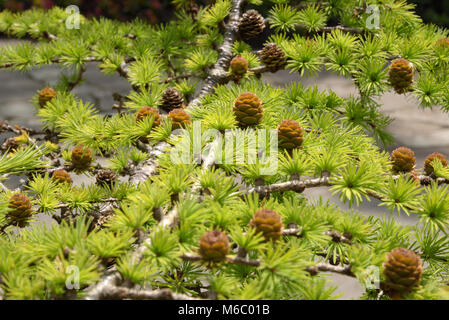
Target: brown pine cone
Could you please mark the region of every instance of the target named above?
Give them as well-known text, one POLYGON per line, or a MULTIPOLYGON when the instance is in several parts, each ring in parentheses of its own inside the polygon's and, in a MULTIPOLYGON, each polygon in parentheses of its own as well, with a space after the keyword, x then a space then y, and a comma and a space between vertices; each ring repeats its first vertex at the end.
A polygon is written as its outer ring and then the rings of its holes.
POLYGON ((391 64, 389 68, 389 80, 391 85, 398 94, 408 93, 409 91, 414 79, 414 68, 412 63, 405 59, 400 58, 394 60, 391 64))
POLYGON ((257 36, 262 33, 265 27, 265 21, 263 17, 255 10, 249 10, 243 14, 240 20, 238 28, 239 33, 243 39, 248 39, 253 38, 257 36))
POLYGON ((154 108, 149 106, 145 106, 140 109, 139 110, 136 116, 136 120, 138 121, 142 120, 147 117, 153 116, 154 118, 153 123, 153 127, 155 127, 160 126, 161 120, 161 116, 157 110, 157 109, 154 108))
POLYGON ((182 95, 177 89, 173 88, 167 88, 163 94, 162 97, 162 102, 160 106, 165 111, 169 112, 174 109, 178 108, 182 108, 184 103, 184 99, 182 95))
POLYGON ((279 147, 290 150, 292 149, 299 148, 302 144, 304 140, 303 130, 297 121, 293 120, 282 120, 277 129, 278 131, 279 147))
POLYGON ((71 186, 73 182, 71 177, 69 173, 66 170, 62 169, 57 169, 59 170, 55 170, 52 175, 52 179, 58 183, 67 183, 71 186))
POLYGON ((392 151, 391 155, 390 160, 392 163, 392 169, 394 173, 408 172, 412 171, 415 165, 416 159, 414 152, 410 149, 406 147, 402 146, 392 151))
POLYGON ((276 71, 284 69, 287 63, 287 58, 282 50, 279 46, 274 43, 270 43, 265 45, 261 52, 260 57, 263 64, 272 72, 276 72, 276 71))
POLYGON ((233 74, 239 77, 243 76, 247 71, 248 69, 248 61, 244 58, 240 56, 237 56, 233 58, 230 63, 230 66, 232 73, 233 74))
POLYGON ((439 159, 443 166, 443 167, 447 167, 448 165, 447 159, 446 158, 443 154, 436 152, 427 156, 424 163, 424 170, 427 176, 433 174, 434 170, 433 169, 432 162, 437 159, 438 161, 439 159))
POLYGON ((107 186, 111 187, 117 178, 115 173, 111 170, 107 169, 103 169, 98 172, 96 176, 96 184, 100 185, 101 186, 107 186))
POLYGON ((172 123, 172 128, 173 130, 181 128, 186 125, 187 125, 191 123, 190 119, 190 115, 181 108, 177 108, 169 112, 168 117, 171 119, 172 123))
POLYGON ((250 226, 254 228, 259 232, 263 234, 264 238, 268 241, 275 241, 279 240, 282 235, 283 229, 283 225, 281 216, 276 212, 272 210, 266 209, 259 209, 253 216, 250 222, 250 226))
POLYGON ((40 107, 44 107, 47 103, 57 96, 57 92, 52 88, 48 87, 44 88, 39 92, 38 102, 40 107))
POLYGON ((32 204, 30 200, 26 195, 21 193, 17 193, 12 196, 9 200, 9 205, 8 207, 13 210, 8 212, 6 216, 9 219, 8 223, 12 225, 17 226, 22 228, 26 226, 30 217, 32 216, 33 212, 32 208, 32 204))
POLYGON ((82 170, 88 169, 93 160, 93 156, 91 151, 87 146, 81 145, 79 145, 73 149, 71 155, 71 159, 73 167, 77 169, 82 170))
POLYGON ((233 110, 237 121, 240 127, 246 127, 259 124, 262 120, 264 111, 261 100, 254 94, 249 92, 246 92, 239 95, 234 102, 233 110))
POLYGON ((202 235, 200 239, 199 252, 203 259, 207 261, 219 262, 225 260, 226 256, 229 251, 229 241, 226 235, 222 232, 218 230, 213 230, 202 235))
POLYGON ((385 285, 389 288, 401 293, 408 292, 420 284, 423 271, 422 262, 419 256, 412 251, 404 248, 396 248, 386 255, 386 260, 383 265, 384 271, 384 275, 386 279, 385 285))

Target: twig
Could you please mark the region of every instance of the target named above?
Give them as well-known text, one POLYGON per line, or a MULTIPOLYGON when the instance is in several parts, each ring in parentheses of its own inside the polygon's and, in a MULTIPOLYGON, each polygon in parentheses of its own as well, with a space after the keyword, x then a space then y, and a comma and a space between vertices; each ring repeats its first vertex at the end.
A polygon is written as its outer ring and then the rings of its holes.
POLYGON ((81 81, 83 77, 83 75, 86 70, 85 66, 83 65, 82 65, 79 71, 76 79, 75 80, 68 83, 68 87, 67 89, 68 91, 72 91, 81 81))
MULTIPOLYGON (((364 30, 355 28, 347 27, 339 25, 340 26, 328 26, 319 28, 318 30, 313 32, 314 33, 329 33, 335 30, 340 30, 347 33, 356 34, 364 34, 365 32, 364 30)), ((295 26, 297 31, 305 31, 309 32, 309 28, 308 27, 304 25, 299 24, 295 26)))

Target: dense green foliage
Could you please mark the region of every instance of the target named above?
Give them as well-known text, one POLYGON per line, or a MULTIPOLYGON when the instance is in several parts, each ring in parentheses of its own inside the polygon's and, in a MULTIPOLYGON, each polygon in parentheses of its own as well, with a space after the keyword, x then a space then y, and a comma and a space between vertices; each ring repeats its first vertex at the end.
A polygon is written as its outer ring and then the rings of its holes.
MULTIPOLYGON (((241 16, 243 1, 218 0, 194 14, 187 11, 190 1, 176 0, 176 19, 164 25, 152 26, 140 21, 125 23, 105 19, 81 20, 79 29, 66 29, 67 14, 61 9, 27 11, 17 14, 0 12, 0 32, 13 37, 29 36, 37 40, 0 48, 0 67, 23 71, 56 63, 66 69, 55 88, 57 95, 40 107, 38 92, 32 103, 45 131, 39 132, 2 123, 1 130, 16 133, 15 147, 6 148, 0 158, 0 171, 2 182, 17 174, 27 177, 19 190, 2 189, 0 196, 0 294, 8 299, 96 298, 115 297, 116 287, 154 293, 163 288, 193 297, 228 299, 333 299, 335 287, 327 285, 326 272, 335 272, 356 278, 365 285, 372 268, 379 270, 381 288, 368 287, 362 299, 385 299, 398 297, 385 290, 383 266, 386 254, 399 246, 414 251, 425 264, 420 284, 401 294, 402 299, 448 299, 449 219, 449 169, 439 159, 429 162, 434 172, 427 177, 419 167, 410 173, 393 172, 389 154, 379 148, 392 143, 393 138, 384 128, 393 120, 380 112, 379 98, 390 89, 388 65, 399 56, 411 62, 416 77, 406 94, 415 97, 424 108, 437 106, 449 112, 449 46, 439 43, 449 35, 447 30, 424 24, 404 0, 334 0, 302 3, 274 0, 266 20, 274 33, 265 43, 275 42, 287 56, 286 68, 307 78, 325 70, 353 80, 359 94, 348 98, 293 82, 281 89, 261 81, 259 74, 266 71, 257 52, 232 32, 234 19, 241 16), (95 106, 76 97, 70 90, 82 81, 83 73, 94 61, 106 76, 117 72, 130 82, 130 93, 125 97, 114 94, 117 104, 107 116, 99 113, 95 106), (297 121, 305 132, 301 148, 290 150, 280 149, 274 160, 240 161, 238 150, 255 148, 250 129, 275 129, 284 118, 297 121), (212 137, 201 140, 203 157, 191 152, 183 162, 173 161, 171 150, 190 151, 198 120, 203 134, 209 129, 226 132, 238 142, 224 153, 236 159, 231 164, 209 157, 212 137), (10 197, 20 191, 33 200, 33 220, 39 212, 55 219, 52 225, 45 227, 34 224, 18 229, 11 221, 10 197), (253 128, 239 128, 233 103, 242 92, 253 92, 263 103, 263 119, 253 128), (198 254, 201 235, 212 230, 220 230, 229 236, 230 248, 226 261, 207 262, 198 254), (284 230, 278 241, 268 241, 250 226, 254 214, 262 207, 280 214, 284 230), (185 99, 184 109, 190 116, 191 122, 172 135, 173 119, 161 107, 168 87, 176 88, 185 99), (92 178, 107 168, 120 178, 109 183, 83 184, 58 183, 51 177, 55 168, 67 170, 73 178, 80 175, 92 178), (335 204, 309 200, 303 191, 311 187, 327 187, 344 202, 350 204, 351 211, 340 210, 335 204), (382 218, 368 217, 356 211, 358 205, 373 198, 392 212, 382 218), (237 80, 226 72, 233 54, 246 58, 249 70, 237 80), (378 4, 380 11, 380 29, 367 29, 366 21, 371 16, 364 4, 378 4), (87 168, 76 166, 73 149, 82 144, 91 150, 94 159, 82 158, 87 168), (144 105, 158 108, 162 118, 158 127, 154 116, 136 119, 136 114, 144 105), (393 220, 396 215, 417 215, 420 222, 413 226, 403 226, 393 220), (117 280, 94 296, 105 275, 117 280), (73 266, 77 268, 78 291, 66 285, 74 280, 73 266), (266 176, 263 169, 276 162, 277 170, 266 176), (230 57, 222 43, 231 41, 230 57), (336 28, 327 21, 336 21, 344 27, 336 28), (201 92, 208 80, 213 86, 201 92), (210 82, 211 75, 219 80, 210 82), (225 73, 220 62, 225 61, 225 73)), ((246 9, 257 8, 263 1, 252 0, 246 9)))

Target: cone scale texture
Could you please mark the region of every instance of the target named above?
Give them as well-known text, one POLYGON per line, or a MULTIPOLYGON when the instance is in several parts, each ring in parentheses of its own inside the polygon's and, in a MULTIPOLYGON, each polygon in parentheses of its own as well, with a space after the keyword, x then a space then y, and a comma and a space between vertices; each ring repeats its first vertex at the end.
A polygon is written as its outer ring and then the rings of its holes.
POLYGON ((57 96, 57 92, 52 88, 48 87, 46 87, 39 92, 39 97, 38 99, 40 108, 41 107, 45 107, 46 103, 50 101, 57 96))

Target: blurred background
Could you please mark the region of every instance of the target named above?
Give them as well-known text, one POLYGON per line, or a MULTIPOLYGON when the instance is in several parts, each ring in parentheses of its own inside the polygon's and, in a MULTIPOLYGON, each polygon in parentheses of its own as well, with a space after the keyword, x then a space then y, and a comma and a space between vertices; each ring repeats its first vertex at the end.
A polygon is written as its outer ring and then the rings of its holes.
MULTIPOLYGON (((82 14, 90 17, 95 16, 105 16, 111 18, 122 20, 129 20, 138 17, 149 21, 155 23, 169 20, 173 15, 173 8, 170 0, 93 0, 25 0, 21 1, 17 0, 0 0, 0 10, 7 9, 13 11, 18 11, 34 7, 47 9, 55 6, 66 7, 70 5, 78 5, 82 14)), ((443 26, 449 26, 449 1, 445 0, 409 0, 408 2, 413 3, 417 5, 417 13, 427 22, 431 22, 443 26)), ((200 0, 195 3, 204 3, 211 2, 210 0, 200 0)))

